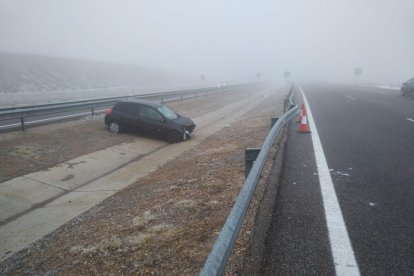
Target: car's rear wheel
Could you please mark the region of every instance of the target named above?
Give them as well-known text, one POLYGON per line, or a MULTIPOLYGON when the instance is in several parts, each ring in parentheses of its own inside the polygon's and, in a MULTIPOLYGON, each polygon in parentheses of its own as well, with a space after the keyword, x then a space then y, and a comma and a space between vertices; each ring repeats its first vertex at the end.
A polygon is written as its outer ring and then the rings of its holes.
POLYGON ((170 131, 169 133, 168 131, 167 137, 167 141, 170 143, 177 143, 179 142, 181 137, 179 133, 176 131, 170 131))
POLYGON ((111 121, 108 126, 108 130, 113 133, 118 134, 116 133, 120 133, 121 129, 121 128, 118 122, 116 121, 111 121))

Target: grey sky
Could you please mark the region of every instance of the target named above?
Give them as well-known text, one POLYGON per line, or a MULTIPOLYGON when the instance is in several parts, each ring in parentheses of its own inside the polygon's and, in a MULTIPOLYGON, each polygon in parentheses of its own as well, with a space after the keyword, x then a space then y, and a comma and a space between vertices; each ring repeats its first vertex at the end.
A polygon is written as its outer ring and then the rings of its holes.
POLYGON ((235 80, 252 80, 259 70, 264 77, 279 78, 284 70, 289 69, 296 78, 317 78, 323 80, 353 80, 353 71, 356 66, 362 67, 364 80, 384 83, 403 80, 414 75, 414 0, 281 0, 277 1, 217 0, 202 1, 190 0, 149 1, 110 0, 0 0, 0 50, 35 53, 57 56, 66 56, 145 65, 199 75, 203 73, 216 78, 235 80))

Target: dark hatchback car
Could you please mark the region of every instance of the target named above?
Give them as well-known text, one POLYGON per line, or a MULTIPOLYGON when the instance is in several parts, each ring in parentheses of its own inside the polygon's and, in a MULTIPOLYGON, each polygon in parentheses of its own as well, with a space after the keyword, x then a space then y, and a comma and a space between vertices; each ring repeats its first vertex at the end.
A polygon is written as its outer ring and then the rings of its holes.
POLYGON ((409 96, 414 97, 414 78, 412 78, 405 82, 404 82, 401 88, 401 95, 404 96, 409 96))
POLYGON ((128 128, 136 130, 141 134, 156 135, 165 139, 171 143, 179 142, 185 140, 190 137, 192 132, 196 126, 190 118, 178 115, 166 106, 154 101, 135 99, 132 98, 127 100, 123 100, 116 103, 112 109, 107 110, 107 113, 105 117, 105 122, 110 132, 117 133, 128 128))

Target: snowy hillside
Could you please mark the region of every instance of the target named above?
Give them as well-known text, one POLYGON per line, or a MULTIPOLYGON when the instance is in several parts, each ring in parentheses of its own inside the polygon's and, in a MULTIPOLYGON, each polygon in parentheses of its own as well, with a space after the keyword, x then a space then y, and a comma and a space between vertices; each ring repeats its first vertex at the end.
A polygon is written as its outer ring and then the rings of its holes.
POLYGON ((0 52, 0 92, 32 92, 87 89, 92 88, 102 88, 126 86, 144 86, 176 84, 177 80, 177 76, 164 72, 142 67, 104 63, 74 59, 69 59, 31 55, 15 54, 0 52))

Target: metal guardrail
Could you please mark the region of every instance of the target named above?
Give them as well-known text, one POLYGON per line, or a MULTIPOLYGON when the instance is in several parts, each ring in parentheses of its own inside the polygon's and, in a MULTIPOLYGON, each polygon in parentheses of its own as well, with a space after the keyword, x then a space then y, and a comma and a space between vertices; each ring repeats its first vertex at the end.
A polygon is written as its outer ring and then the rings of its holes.
POLYGON ((225 223, 216 242, 205 263, 200 275, 204 276, 219 275, 223 274, 231 252, 233 248, 240 230, 256 187, 270 150, 277 136, 284 125, 299 114, 299 106, 293 104, 294 92, 293 94, 294 88, 293 85, 290 90, 290 94, 285 102, 285 111, 281 118, 276 121, 262 146, 256 160, 253 165, 250 172, 247 177, 235 203, 225 223))
POLYGON ((62 103, 48 104, 29 106, 13 107, 0 109, 0 130, 13 130, 18 129, 25 130, 26 125, 38 125, 81 117, 88 115, 95 115, 104 112, 104 110, 97 110, 97 109, 106 107, 107 108, 113 105, 117 102, 124 99, 131 98, 147 99, 158 100, 163 103, 168 100, 182 100, 189 97, 213 93, 228 91, 244 86, 253 85, 251 84, 243 84, 239 85, 233 85, 219 88, 217 87, 212 87, 196 89, 174 91, 118 97, 113 97, 91 100, 86 100, 62 103), (56 118, 41 118, 53 114, 60 114, 64 116, 54 117, 56 118), (33 118, 36 117, 40 118, 39 120, 29 121, 25 120, 28 118, 33 118), (66 114, 75 111, 84 111, 77 114, 66 114), (3 122, 10 122, 11 124, 5 126, 3 122))

